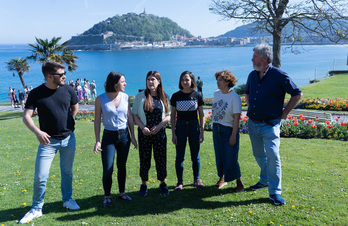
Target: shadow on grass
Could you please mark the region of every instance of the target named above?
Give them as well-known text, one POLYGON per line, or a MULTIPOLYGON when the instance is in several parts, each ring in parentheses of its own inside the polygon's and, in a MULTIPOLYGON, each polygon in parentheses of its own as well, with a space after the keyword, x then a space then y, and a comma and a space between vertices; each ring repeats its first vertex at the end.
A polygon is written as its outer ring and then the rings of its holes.
MULTIPOLYGON (((225 200, 221 201, 211 201, 211 197, 226 195, 235 192, 234 188, 230 188, 218 190, 212 186, 208 186, 198 189, 191 186, 185 186, 182 191, 173 191, 173 188, 170 188, 170 194, 166 196, 161 196, 159 189, 153 188, 148 190, 148 195, 144 197, 138 195, 138 191, 127 193, 132 199, 132 201, 125 201, 118 199, 118 195, 113 195, 112 198, 113 204, 105 208, 102 203, 104 196, 102 195, 93 196, 85 199, 75 199, 82 209, 78 211, 69 211, 62 207, 62 202, 57 202, 45 203, 43 210, 43 214, 56 213, 60 213, 67 212, 67 214, 57 218, 55 220, 64 222, 69 221, 75 221, 98 216, 126 217, 141 216, 143 215, 166 214, 182 209, 212 209, 235 206, 244 206, 257 203, 266 203, 270 202, 268 198, 261 198, 238 201, 229 199, 230 196, 224 196, 225 200), (93 212, 89 211, 94 208, 93 212)), ((4 222, 14 220, 15 215, 19 220, 31 208, 27 207, 7 210, 2 210, 1 215, 6 219, 3 219, 4 222)))
POLYGON ((22 118, 23 116, 23 112, 21 111, 8 111, 4 112, 0 112, 0 121, 3 120, 7 120, 17 118, 22 118))

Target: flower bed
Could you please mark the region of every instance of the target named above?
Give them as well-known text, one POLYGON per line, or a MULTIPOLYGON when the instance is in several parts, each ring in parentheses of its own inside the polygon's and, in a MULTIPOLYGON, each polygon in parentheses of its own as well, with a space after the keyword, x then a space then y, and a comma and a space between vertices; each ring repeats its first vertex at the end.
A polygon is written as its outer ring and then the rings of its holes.
MULTIPOLYGON (((281 137, 292 137, 308 139, 310 138, 314 138, 331 139, 348 141, 348 126, 346 122, 338 122, 340 121, 337 116, 333 122, 328 121, 328 120, 324 123, 320 123, 318 119, 314 120, 310 119, 306 119, 305 116, 301 115, 298 117, 293 117, 292 115, 288 115, 288 120, 281 122, 281 131, 280 133, 281 137)), ((76 120, 87 121, 94 121, 94 111, 79 111, 75 118, 76 120)), ((247 134, 248 132, 248 116, 241 115, 240 119, 240 123, 239 127, 240 133, 247 134)), ((205 118, 205 131, 212 131, 212 113, 211 110, 205 118)), ((170 128, 170 123, 166 126, 170 128)))
POLYGON ((348 111, 348 98, 346 99, 340 98, 330 99, 318 98, 314 98, 308 97, 310 98, 303 98, 298 105, 297 108, 306 109, 322 110, 341 111, 348 111))
POLYGON ((311 138, 322 138, 339 140, 343 140, 348 141, 348 128, 346 122, 342 122, 338 123, 339 118, 335 118, 334 122, 327 121, 324 123, 319 123, 317 119, 315 120, 308 120, 303 116, 301 114, 299 120, 297 117, 293 117, 290 114, 287 121, 282 122, 281 129, 281 137, 286 137, 311 138))
POLYGON ((78 112, 75 117, 75 120, 86 121, 94 121, 94 111, 90 111, 84 110, 86 111, 78 111, 78 112))

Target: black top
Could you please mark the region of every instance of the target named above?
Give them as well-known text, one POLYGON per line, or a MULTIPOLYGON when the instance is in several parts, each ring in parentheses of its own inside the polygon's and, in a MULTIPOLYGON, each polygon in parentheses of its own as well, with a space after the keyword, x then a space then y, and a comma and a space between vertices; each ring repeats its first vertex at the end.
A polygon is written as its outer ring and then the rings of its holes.
POLYGON ((69 136, 74 130, 75 123, 73 118, 71 114, 71 105, 74 105, 78 103, 78 99, 72 87, 68 85, 60 86, 56 89, 53 90, 46 87, 44 83, 31 91, 28 97, 25 107, 27 109, 35 110, 37 108, 38 113, 39 117, 39 121, 40 129, 50 135, 54 139, 62 140, 69 136))
POLYGON ((156 96, 152 96, 153 100, 153 110, 152 112, 148 111, 145 111, 146 118, 147 124, 146 126, 151 129, 152 127, 161 123, 162 119, 162 114, 163 108, 161 102, 160 103, 160 98, 156 96))
POLYGON ((180 120, 188 121, 192 120, 197 119, 197 113, 198 107, 203 105, 204 103, 201 94, 195 91, 193 91, 190 93, 185 93, 180 90, 172 95, 171 102, 171 106, 175 107, 177 112, 177 119, 180 120))

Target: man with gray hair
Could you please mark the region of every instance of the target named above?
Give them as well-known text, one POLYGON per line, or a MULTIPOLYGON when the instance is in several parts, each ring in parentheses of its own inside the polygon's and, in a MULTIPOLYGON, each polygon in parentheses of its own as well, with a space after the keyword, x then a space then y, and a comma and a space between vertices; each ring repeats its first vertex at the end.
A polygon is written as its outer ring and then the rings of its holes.
POLYGON ((269 194, 269 198, 273 201, 275 205, 284 205, 285 201, 281 196, 281 162, 279 153, 280 139, 280 125, 281 119, 285 119, 290 111, 296 106, 302 95, 302 91, 294 83, 288 75, 280 69, 273 66, 272 61, 273 52, 271 47, 266 44, 260 44, 253 48, 254 53, 252 59, 254 70, 249 74, 245 88, 245 96, 248 106, 247 116, 249 117, 249 134, 252 146, 254 156, 261 170, 259 182, 249 188, 254 191, 268 187, 269 194), (285 94, 288 93, 292 96, 283 110, 285 94))

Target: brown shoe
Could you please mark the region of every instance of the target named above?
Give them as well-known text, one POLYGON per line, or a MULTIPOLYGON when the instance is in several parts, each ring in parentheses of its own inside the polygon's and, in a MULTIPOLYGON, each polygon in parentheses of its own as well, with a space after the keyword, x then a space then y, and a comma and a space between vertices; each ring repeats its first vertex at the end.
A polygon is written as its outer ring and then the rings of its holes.
POLYGON ((216 188, 220 189, 226 185, 227 185, 227 182, 224 181, 224 177, 223 175, 215 185, 216 188))
POLYGON ((236 192, 244 192, 245 190, 244 191, 244 186, 242 181, 241 178, 239 178, 236 180, 237 182, 236 192))

